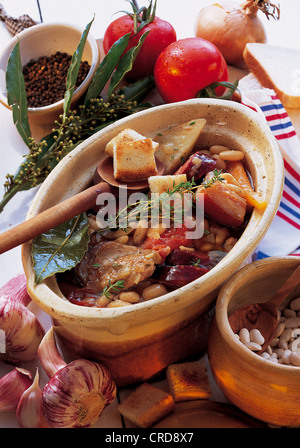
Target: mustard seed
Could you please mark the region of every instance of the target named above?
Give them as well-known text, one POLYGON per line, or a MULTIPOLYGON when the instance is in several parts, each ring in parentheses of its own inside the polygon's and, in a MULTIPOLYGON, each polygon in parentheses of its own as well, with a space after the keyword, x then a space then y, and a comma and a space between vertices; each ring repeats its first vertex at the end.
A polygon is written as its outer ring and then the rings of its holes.
MULTIPOLYGON (((67 74, 71 61, 71 55, 61 52, 57 52, 49 57, 43 56, 35 60, 29 61, 23 68, 23 73, 27 96, 28 107, 43 107, 54 103, 63 99, 65 91, 67 74)), ((75 88, 79 87, 86 77, 90 69, 90 66, 87 61, 81 61, 75 88)))

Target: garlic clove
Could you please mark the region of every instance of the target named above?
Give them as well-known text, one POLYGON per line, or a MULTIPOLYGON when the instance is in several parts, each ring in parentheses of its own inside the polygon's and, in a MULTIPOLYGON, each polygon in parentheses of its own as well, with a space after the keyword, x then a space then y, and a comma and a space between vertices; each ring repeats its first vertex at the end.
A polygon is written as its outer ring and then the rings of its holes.
POLYGON ((29 388, 25 390, 20 399, 17 407, 16 414, 17 419, 19 424, 21 428, 49 428, 49 424, 47 422, 43 412, 42 405, 42 391, 39 386, 39 373, 37 368, 36 373, 34 380, 32 384, 29 388))
POLYGON ((49 381, 45 386, 43 390, 43 408, 48 421, 53 428, 82 428, 91 426, 99 419, 105 407, 113 401, 116 395, 116 387, 107 369, 97 363, 87 360, 82 359, 73 361, 57 372, 49 381))
POLYGON ((55 340, 54 327, 53 329, 53 325, 46 333, 43 338, 38 348, 37 353, 43 368, 47 374, 48 378, 52 378, 58 370, 66 366, 67 364, 63 359, 57 348, 55 340))
POLYGON ((116 397, 116 386, 107 369, 98 363, 83 359, 78 359, 68 364, 65 363, 58 350, 55 340, 53 327, 51 327, 43 338, 38 351, 38 355, 41 363, 50 379, 43 389, 43 407, 44 413, 50 425, 56 428, 71 428, 88 427, 94 424, 98 419, 102 413, 105 407, 109 405, 116 397))
POLYGON ((31 361, 35 359, 38 347, 45 333, 40 323, 35 315, 25 306, 21 303, 7 299, 7 297, 2 296, 0 299, 0 331, 1 335, 0 360, 18 365, 22 361, 31 361))
POLYGON ((16 410, 21 396, 32 384, 32 377, 31 373, 27 370, 22 368, 15 367, 12 371, 7 374, 0 379, 0 412, 10 412, 16 410))
POLYGON ((31 298, 27 291, 27 284, 25 274, 21 273, 14 277, 5 284, 0 288, 0 298, 4 297, 5 298, 16 301, 23 304, 25 306, 29 306, 27 305, 31 302, 31 298))

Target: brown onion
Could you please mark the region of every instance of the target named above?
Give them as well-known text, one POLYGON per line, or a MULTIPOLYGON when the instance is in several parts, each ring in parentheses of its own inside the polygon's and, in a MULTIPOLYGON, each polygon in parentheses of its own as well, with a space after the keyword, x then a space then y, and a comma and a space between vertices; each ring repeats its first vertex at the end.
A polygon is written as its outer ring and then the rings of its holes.
POLYGON ((226 1, 210 5, 200 10, 196 21, 195 32, 197 37, 203 38, 211 42, 220 50, 228 64, 241 68, 245 67, 243 56, 244 49, 247 43, 266 43, 266 33, 263 24, 257 15, 260 9, 267 17, 271 16, 275 19, 279 19, 280 11, 278 6, 274 5, 267 0, 263 1, 253 0, 248 0, 242 4, 231 1, 226 1))

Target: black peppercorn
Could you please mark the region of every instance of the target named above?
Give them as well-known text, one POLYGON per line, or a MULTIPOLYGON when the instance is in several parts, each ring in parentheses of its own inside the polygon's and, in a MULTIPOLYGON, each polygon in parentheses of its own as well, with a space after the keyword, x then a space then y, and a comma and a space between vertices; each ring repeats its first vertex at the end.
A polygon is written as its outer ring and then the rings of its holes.
MULTIPOLYGON (((57 52, 56 53, 48 57, 43 56, 36 60, 29 61, 23 68, 23 73, 27 96, 28 107, 43 107, 54 103, 63 99, 65 91, 67 74, 71 61, 71 57, 68 53, 57 52)), ((79 87, 86 77, 90 69, 90 66, 87 61, 81 61, 75 88, 79 87)))

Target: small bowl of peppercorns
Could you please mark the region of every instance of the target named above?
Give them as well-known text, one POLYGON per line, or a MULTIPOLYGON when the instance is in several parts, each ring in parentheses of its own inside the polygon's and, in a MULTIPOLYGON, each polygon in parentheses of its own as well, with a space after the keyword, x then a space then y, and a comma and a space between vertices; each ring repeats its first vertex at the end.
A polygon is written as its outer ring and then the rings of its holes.
MULTIPOLYGON (((66 86, 66 79, 72 56, 79 44, 83 28, 67 24, 38 24, 19 33, 12 39, 3 51, 0 57, 0 71, 6 72, 7 63, 12 50, 19 39, 23 74, 25 82, 29 118, 39 123, 51 123, 63 112, 63 103, 66 86)), ((100 51, 96 40, 89 32, 85 45, 71 104, 73 108, 79 103, 80 99, 86 91, 100 63, 100 51)), ((5 76, 0 79, 0 102, 8 108, 5 80, 5 76)))

